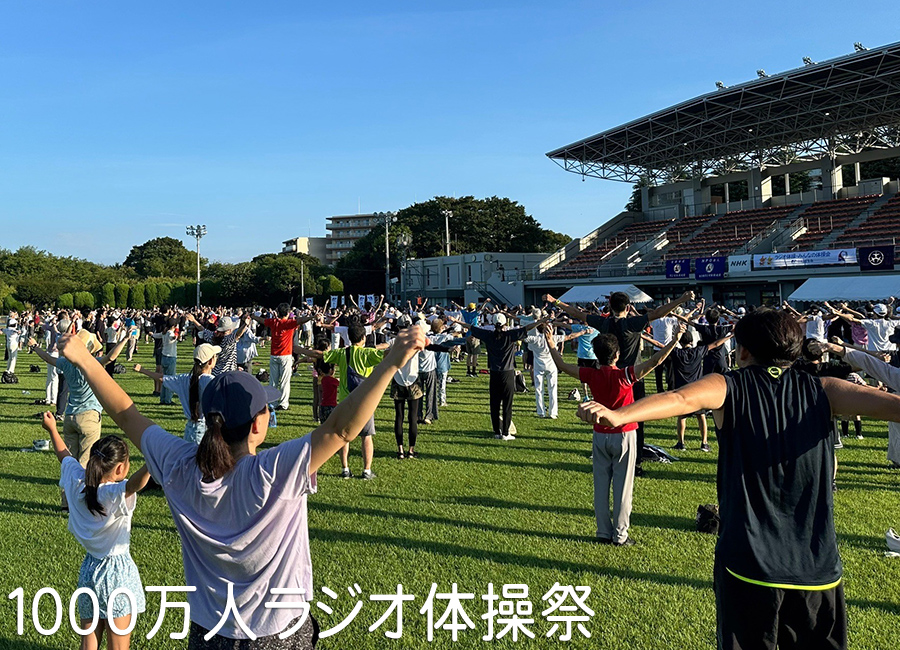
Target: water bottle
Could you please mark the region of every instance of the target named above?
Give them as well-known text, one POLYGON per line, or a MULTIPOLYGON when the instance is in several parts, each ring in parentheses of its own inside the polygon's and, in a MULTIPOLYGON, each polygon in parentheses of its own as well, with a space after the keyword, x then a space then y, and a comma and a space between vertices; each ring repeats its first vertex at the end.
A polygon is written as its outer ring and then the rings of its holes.
POLYGON ((30 391, 26 390, 22 390, 22 394, 25 395, 30 395, 31 393, 30 391))
POLYGON ((269 404, 269 425, 268 423, 269 428, 277 428, 277 418, 274 404, 269 404))

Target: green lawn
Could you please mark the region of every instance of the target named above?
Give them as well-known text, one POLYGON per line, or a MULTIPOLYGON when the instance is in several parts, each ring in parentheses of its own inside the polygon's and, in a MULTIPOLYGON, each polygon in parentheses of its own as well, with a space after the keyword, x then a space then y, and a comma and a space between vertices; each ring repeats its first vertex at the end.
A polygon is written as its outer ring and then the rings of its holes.
MULTIPOLYGON (((387 397, 377 414, 375 482, 338 479, 339 462, 334 458, 319 473, 319 492, 310 499, 310 527, 316 598, 334 609, 333 615, 314 610, 324 630, 336 626, 357 604, 346 589, 358 583, 365 603, 357 618, 339 634, 320 643, 321 648, 451 648, 450 631, 436 630, 433 645, 426 642, 425 616, 419 613, 433 582, 446 593, 456 581, 460 591, 476 594, 464 607, 477 628, 461 633, 457 647, 480 647, 488 625, 481 618, 488 583, 529 585, 537 639, 493 641, 499 647, 560 645, 544 637, 550 626, 542 616, 542 597, 554 584, 590 586, 588 604, 596 613, 586 625, 592 640, 576 631, 568 645, 580 648, 714 648, 714 604, 711 586, 714 538, 693 532, 697 504, 715 502, 716 454, 701 454, 695 427, 688 432, 689 449, 672 465, 648 464, 648 476, 637 481, 632 529, 637 546, 622 549, 592 544, 593 518, 588 428, 574 419, 574 403, 563 401, 558 421, 534 418, 533 394, 516 396, 514 420, 520 433, 514 442, 491 439, 486 376, 469 380, 459 368, 439 421, 421 429, 419 461, 396 461, 392 428, 393 411, 387 397), (387 640, 382 632, 394 629, 393 617, 372 634, 367 629, 385 610, 385 604, 368 601, 368 595, 394 593, 398 582, 417 599, 405 605, 403 639, 387 640), (324 586, 339 594, 337 602, 320 592, 324 586)), ((21 453, 43 434, 30 401, 43 396, 44 367, 35 356, 19 354, 19 385, 0 385, 0 553, 5 568, 0 575, 0 648, 72 648, 78 643, 64 613, 64 627, 53 637, 40 637, 31 620, 31 600, 40 587, 54 587, 62 596, 66 611, 84 553, 66 530, 66 518, 58 509, 59 466, 52 453, 21 453), (20 586, 26 591, 25 636, 16 636, 15 604, 4 596, 20 586), (30 363, 42 365, 40 374, 28 374, 30 363)), ((886 425, 866 423, 864 441, 852 438, 840 452, 836 513, 849 607, 851 648, 878 650, 894 646, 900 636, 900 560, 883 558, 885 529, 900 526, 900 473, 886 469, 886 425)), ((148 492, 139 498, 132 535, 132 552, 146 586, 183 584, 179 543, 161 492, 148 492)), ((306 433, 312 426, 310 374, 305 368, 292 382, 292 410, 280 414, 268 440, 275 443, 306 433)), ((131 371, 118 377, 143 412, 176 434, 184 428, 181 408, 160 406, 149 395, 153 383, 131 371)), ((180 628, 180 612, 170 611, 162 633, 149 642, 144 638, 156 619, 160 597, 148 594, 148 613, 139 619, 132 646, 139 648, 183 647, 184 643, 167 639, 167 633, 180 628)), ((669 448, 674 441, 674 422, 648 424, 648 441, 669 448)), ((42 601, 42 625, 52 625, 51 600, 42 601)), ((178 371, 187 371, 190 347, 182 345, 178 371)), ((350 467, 360 474, 359 445, 355 443, 350 467)), ((142 346, 137 362, 150 363, 149 346, 142 346)), ((563 378, 559 393, 564 397, 575 381, 563 378)), ((104 433, 113 433, 116 427, 104 416, 104 433)))

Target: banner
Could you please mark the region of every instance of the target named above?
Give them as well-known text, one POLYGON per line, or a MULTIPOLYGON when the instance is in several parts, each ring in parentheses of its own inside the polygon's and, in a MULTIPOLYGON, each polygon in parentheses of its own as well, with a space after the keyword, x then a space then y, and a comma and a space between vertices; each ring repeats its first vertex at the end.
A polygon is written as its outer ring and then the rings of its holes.
POLYGON ((306 298, 306 303, 308 307, 313 307, 314 305, 314 298, 310 297, 306 298))
POLYGON ((336 309, 338 305, 338 300, 339 296, 333 295, 330 299, 330 305, 331 309, 336 309))
POLYGON ((724 277, 727 263, 727 258, 723 256, 695 258, 695 279, 699 280, 714 279, 720 279, 724 277))
POLYGON ((361 309, 363 309, 365 305, 365 297, 362 293, 358 295, 357 306, 361 309))
POLYGON ((674 260, 666 260, 666 277, 668 278, 685 279, 689 277, 690 271, 690 259, 678 259, 674 260))
POLYGON ((895 250, 893 245, 881 246, 861 247, 857 249, 860 268, 863 271, 881 271, 894 269, 894 254, 895 250))
POLYGON ((815 251, 798 251, 786 253, 772 253, 753 256, 753 270, 777 269, 786 268, 797 268, 834 265, 855 265, 857 261, 856 249, 830 249, 815 251))
POLYGON ((740 255, 736 256, 728 256, 728 276, 745 275, 750 273, 752 269, 752 255, 740 255))
POLYGON ((376 302, 374 294, 368 294, 366 297, 366 302, 371 305, 375 306, 376 302))

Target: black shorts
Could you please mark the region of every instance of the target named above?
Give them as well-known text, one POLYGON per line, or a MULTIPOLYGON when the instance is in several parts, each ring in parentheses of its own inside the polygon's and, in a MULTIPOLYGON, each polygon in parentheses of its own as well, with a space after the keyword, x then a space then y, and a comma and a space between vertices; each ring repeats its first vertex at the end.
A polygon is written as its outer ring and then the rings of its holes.
POLYGON ((159 366, 158 367, 162 365, 162 348, 160 347, 154 351, 154 355, 156 366, 159 366))
POLYGON ((523 363, 529 366, 533 365, 534 354, 530 347, 526 347, 523 353, 523 363))
POLYGON ((580 368, 588 368, 599 369, 599 365, 597 360, 593 359, 587 359, 577 358, 577 366, 580 368))
POLYGON ((719 650, 740 650, 744 648, 819 649, 847 649, 847 615, 842 582, 832 589, 816 591, 772 588, 748 583, 733 576, 717 561, 714 582, 717 616, 717 637, 719 650))

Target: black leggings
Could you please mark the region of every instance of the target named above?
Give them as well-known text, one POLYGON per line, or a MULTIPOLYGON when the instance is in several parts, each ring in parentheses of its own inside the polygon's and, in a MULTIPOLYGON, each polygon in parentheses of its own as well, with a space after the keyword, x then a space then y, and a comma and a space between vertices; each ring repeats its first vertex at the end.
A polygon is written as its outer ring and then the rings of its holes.
POLYGON ((494 435, 508 435, 512 414, 512 408, 515 391, 515 370, 497 371, 491 370, 490 375, 490 403, 492 426, 494 435))
POLYGON ((414 447, 416 443, 418 431, 418 416, 420 399, 407 399, 405 400, 394 400, 395 412, 394 429, 397 446, 402 448, 404 439, 404 418, 405 412, 408 408, 409 436, 409 447, 414 447))
MULTIPOLYGON (((635 455, 635 468, 642 468, 642 452, 644 444, 644 423, 639 421, 636 436, 637 452, 635 455)), ((645 385, 643 380, 639 380, 633 384, 633 397, 635 402, 641 399, 646 395, 645 385)))

